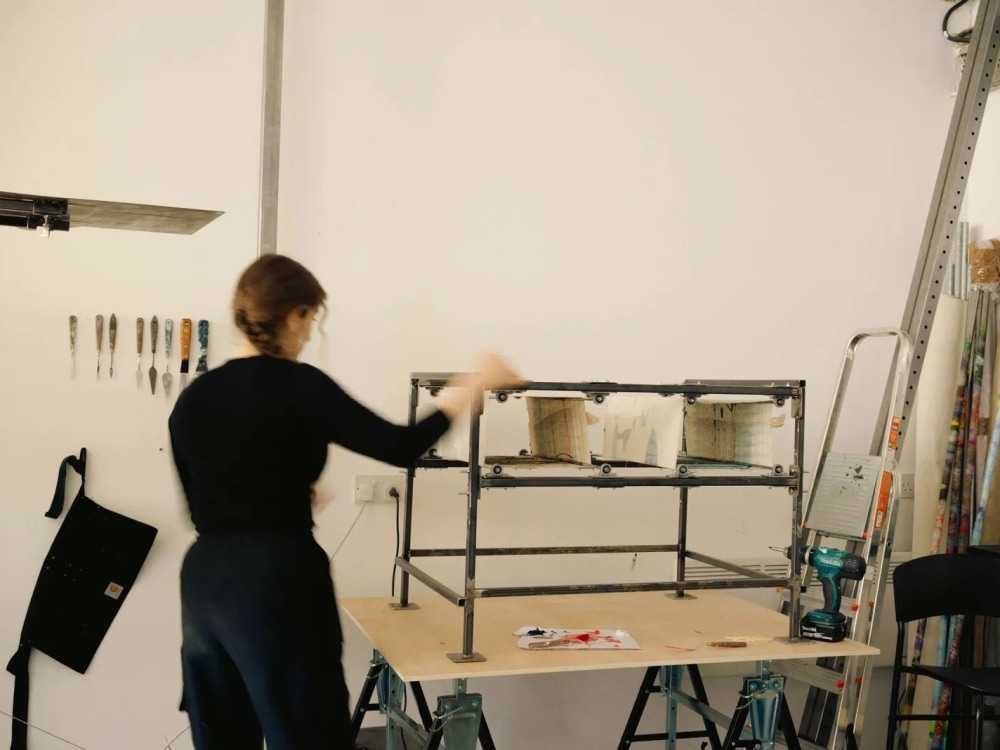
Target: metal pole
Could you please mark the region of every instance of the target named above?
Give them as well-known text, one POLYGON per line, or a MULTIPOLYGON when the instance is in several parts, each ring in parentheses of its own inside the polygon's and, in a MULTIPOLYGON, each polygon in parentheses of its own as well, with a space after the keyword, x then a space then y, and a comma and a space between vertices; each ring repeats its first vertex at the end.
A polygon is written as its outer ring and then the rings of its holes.
POLYGON ((265 34, 262 97, 258 215, 258 241, 257 256, 277 253, 281 104, 284 18, 285 0, 265 0, 265 34))
MULTIPOLYGON (((677 547, 676 576, 678 582, 684 582, 686 573, 687 543, 687 523, 688 497, 689 487, 681 487, 679 491, 678 539, 677 547)), ((684 588, 677 589, 676 598, 683 598, 686 594, 684 588)))
POLYGON ((794 419, 794 469, 798 483, 792 488, 793 504, 790 557, 789 606, 789 640, 794 642, 800 639, 799 605, 801 593, 800 588, 802 580, 801 548, 802 538, 802 512, 804 485, 805 437, 805 400, 806 391, 804 384, 798 397, 792 399, 790 405, 794 419))
POLYGON ((474 394, 471 409, 469 439, 467 519, 467 537, 465 555, 465 594, 463 628, 463 649, 461 653, 447 654, 453 662, 485 661, 483 655, 473 652, 474 632, 474 609, 477 596, 476 587, 476 561, 478 506, 481 491, 480 442, 481 422, 484 406, 484 392, 478 388, 474 394))
MULTIPOLYGON (((415 469, 411 466, 407 472, 406 484, 404 494, 403 525, 400 556, 409 562, 411 553, 413 501, 415 474, 415 469)), ((408 424, 412 425, 416 423, 416 415, 419 398, 419 388, 418 381, 414 379, 411 383, 408 412, 408 424)), ((400 591, 400 608, 405 608, 409 606, 409 591, 410 575, 404 568, 401 572, 400 591)))
MULTIPOLYGON (((914 341, 914 355, 907 382, 898 444, 900 450, 908 428, 908 418, 912 407, 938 301, 942 293, 950 251, 958 234, 958 224, 973 159, 1000 50, 1000 0, 981 0, 968 49, 951 121, 901 325, 914 341)), ((875 456, 881 448, 882 430, 891 406, 891 382, 887 385, 870 453, 875 456)))

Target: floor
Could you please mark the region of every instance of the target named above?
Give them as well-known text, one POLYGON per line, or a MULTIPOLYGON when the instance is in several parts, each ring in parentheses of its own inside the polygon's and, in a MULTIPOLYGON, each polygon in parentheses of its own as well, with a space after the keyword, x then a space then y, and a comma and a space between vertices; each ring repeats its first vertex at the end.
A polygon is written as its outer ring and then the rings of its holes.
POLYGON ((355 750, 385 750, 386 746, 385 741, 385 730, 381 727, 374 727, 372 728, 362 729, 359 733, 355 747, 355 750))

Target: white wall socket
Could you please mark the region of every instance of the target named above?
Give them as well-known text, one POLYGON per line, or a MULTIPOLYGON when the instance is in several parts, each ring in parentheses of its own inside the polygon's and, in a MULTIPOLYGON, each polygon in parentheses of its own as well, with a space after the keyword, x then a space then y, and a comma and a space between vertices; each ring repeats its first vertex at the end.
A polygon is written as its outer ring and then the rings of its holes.
POLYGON ((354 502, 358 504, 371 503, 395 503, 396 499, 390 494, 394 488, 401 501, 405 486, 405 477, 402 473, 394 475, 360 475, 355 478, 354 502))
POLYGON ((915 479, 913 474, 900 474, 900 483, 898 495, 899 499, 915 499, 915 479))

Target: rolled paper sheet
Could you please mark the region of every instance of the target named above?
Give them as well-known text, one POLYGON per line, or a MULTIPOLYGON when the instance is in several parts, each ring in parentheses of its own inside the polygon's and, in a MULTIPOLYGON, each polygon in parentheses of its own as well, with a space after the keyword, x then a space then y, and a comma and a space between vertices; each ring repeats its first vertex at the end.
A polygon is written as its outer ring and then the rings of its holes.
POLYGON ((671 470, 676 468, 682 441, 684 418, 684 400, 681 396, 617 393, 607 397, 604 427, 602 458, 620 460, 643 465, 655 466, 671 470))
POLYGON ((591 464, 591 451, 588 433, 588 417, 585 399, 579 398, 528 397, 527 402, 531 453, 536 456, 586 464, 591 464))
POLYGON ((774 408, 772 401, 752 401, 742 402, 705 398, 692 405, 687 406, 684 424, 684 437, 687 454, 692 457, 716 461, 744 463, 761 466, 773 466, 773 442, 772 431, 776 425, 780 426, 780 420, 773 423, 771 419, 774 408))

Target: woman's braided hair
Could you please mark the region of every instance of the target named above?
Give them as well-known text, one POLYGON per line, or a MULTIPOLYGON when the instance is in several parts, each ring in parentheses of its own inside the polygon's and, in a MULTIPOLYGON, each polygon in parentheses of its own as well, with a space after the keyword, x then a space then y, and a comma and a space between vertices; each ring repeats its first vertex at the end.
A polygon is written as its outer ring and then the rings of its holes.
POLYGON ((263 256, 246 268, 238 281, 233 302, 234 322, 239 329, 262 354, 279 357, 283 356, 282 345, 288 315, 298 310, 303 316, 326 303, 326 293, 313 274, 298 262, 286 256, 269 254, 263 256))

